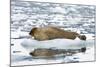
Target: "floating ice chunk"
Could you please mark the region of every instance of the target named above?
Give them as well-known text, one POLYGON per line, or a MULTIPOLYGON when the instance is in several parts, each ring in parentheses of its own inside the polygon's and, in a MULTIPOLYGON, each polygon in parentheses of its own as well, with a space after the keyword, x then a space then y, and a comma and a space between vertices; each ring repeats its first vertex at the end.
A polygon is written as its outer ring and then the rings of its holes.
POLYGON ((40 41, 28 39, 27 39, 23 40, 23 42, 21 44, 24 48, 30 50, 34 48, 34 49, 41 48, 47 48, 50 49, 48 48, 62 49, 79 49, 83 47, 86 47, 85 41, 81 40, 77 40, 65 39, 56 39, 50 40, 40 41))

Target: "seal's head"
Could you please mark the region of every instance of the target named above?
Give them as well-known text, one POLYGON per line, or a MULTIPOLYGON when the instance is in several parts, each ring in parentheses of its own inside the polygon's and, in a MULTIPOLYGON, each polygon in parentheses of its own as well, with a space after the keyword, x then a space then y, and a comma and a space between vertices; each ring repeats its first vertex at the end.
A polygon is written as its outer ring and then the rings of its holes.
POLYGON ((50 57, 56 54, 56 52, 50 49, 36 49, 28 54, 32 55, 30 56, 45 56, 50 57))
POLYGON ((30 32, 29 31, 29 35, 34 36, 34 33, 37 28, 32 28, 30 32))

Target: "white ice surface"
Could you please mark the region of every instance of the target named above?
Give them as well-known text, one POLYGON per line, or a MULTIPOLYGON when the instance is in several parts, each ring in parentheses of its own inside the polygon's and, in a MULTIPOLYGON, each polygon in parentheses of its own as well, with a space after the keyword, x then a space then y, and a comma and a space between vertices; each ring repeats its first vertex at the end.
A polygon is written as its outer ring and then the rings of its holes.
POLYGON ((29 32, 25 32, 17 31, 15 32, 11 32, 12 36, 11 34, 11 38, 20 38, 25 37, 23 38, 27 37, 30 37, 28 33, 29 32))
MULTIPOLYGON (((86 53, 78 53, 72 56, 68 56, 55 58, 51 59, 40 59, 42 58, 38 59, 35 59, 29 55, 30 50, 31 52, 30 48, 31 48, 33 44, 32 44, 34 41, 35 45, 39 45, 40 43, 38 41, 29 39, 18 39, 16 40, 12 40, 12 43, 14 43, 14 46, 11 46, 11 63, 12 61, 11 66, 24 65, 30 65, 43 64, 47 64, 51 63, 49 64, 54 63, 62 63, 77 62, 92 61, 96 60, 95 59, 94 46, 95 45, 94 40, 89 40, 91 39, 87 40, 86 46, 87 45, 93 45, 91 47, 87 47, 86 53), (22 46, 21 43, 28 44, 26 45, 30 47, 25 48, 27 47, 24 47, 22 46), (27 45, 29 44, 31 44, 31 45, 27 45), (29 48, 29 52, 28 49, 26 49, 29 48)), ((56 43, 55 47, 64 48, 60 45, 66 46, 68 46, 70 45, 66 45, 69 43, 66 44, 66 41, 73 41, 75 43, 74 41, 72 40, 66 39, 68 40, 64 39, 60 40, 61 39, 53 39, 55 40, 50 40, 49 43, 51 43, 53 45, 56 43), (59 43, 60 46, 58 46, 59 43)), ((45 47, 47 47, 51 44, 46 44, 49 42, 47 41, 42 41, 41 45, 42 44, 45 43, 45 44, 49 45, 45 47)), ((76 42, 77 43, 80 43, 80 40, 77 39, 75 40, 76 42)), ((76 43, 76 45, 77 47, 78 45, 76 43)))
POLYGON ((93 42, 95 41, 91 40, 82 41, 84 40, 78 40, 64 39, 58 39, 50 40, 40 41, 28 39, 24 39, 22 43, 21 44, 24 48, 28 50, 32 50, 34 47, 34 49, 41 48, 48 48, 61 49, 81 49, 83 47, 93 46, 93 42), (90 45, 87 45, 88 44, 90 45))
MULTIPOLYGON (((90 32, 95 32, 91 30, 95 30, 95 19, 94 18, 90 19, 92 18, 80 18, 83 17, 95 17, 95 7, 93 6, 85 6, 69 5, 62 5, 62 7, 57 6, 57 3, 54 7, 56 7, 53 11, 49 10, 49 8, 52 7, 50 4, 46 3, 48 4, 46 5, 50 5, 50 7, 47 7, 44 6, 45 9, 41 9, 42 6, 46 4, 39 3, 31 3, 27 2, 21 3, 22 2, 15 3, 17 2, 11 2, 13 3, 11 12, 12 12, 11 18, 13 23, 11 23, 11 27, 12 25, 15 32, 12 32, 11 30, 11 44, 13 44, 15 45, 11 46, 11 66, 24 65, 29 65, 40 64, 57 63, 69 62, 78 61, 80 62, 85 61, 93 61, 95 60, 94 56, 95 56, 94 50, 95 50, 94 46, 91 45, 95 45, 95 38, 91 36, 95 36, 91 34, 90 33, 90 32), (22 42, 25 42, 26 45, 28 45, 28 42, 31 41, 29 47, 30 45, 32 46, 33 41, 35 42, 35 46, 37 41, 33 40, 27 39, 28 35, 28 33, 27 31, 31 30, 29 29, 28 28, 35 25, 38 26, 40 26, 42 22, 45 25, 49 25, 44 23, 48 21, 56 22, 56 20, 58 24, 53 23, 55 24, 53 25, 61 26, 65 26, 69 25, 66 29, 73 31, 74 29, 74 31, 78 29, 79 29, 80 33, 81 31, 81 27, 83 30, 84 31, 90 34, 87 34, 86 33, 87 41, 85 45, 87 46, 91 46, 92 47, 87 47, 86 53, 78 53, 73 56, 66 56, 64 59, 64 57, 52 59, 34 59, 28 54, 29 52, 28 50, 23 48, 21 45, 22 42), (78 24, 77 23, 81 23, 82 24, 80 28, 78 27, 80 26, 74 26, 78 24), (40 6, 36 6, 39 8, 35 8, 34 4, 38 4, 40 6), (64 25, 62 22, 64 21, 68 22, 68 23, 64 25), (63 15, 65 12, 65 8, 67 8, 66 10, 67 14, 66 12, 67 15, 63 15), (54 14, 54 12, 58 12, 62 14, 55 14, 54 14), (21 30, 25 29, 26 28, 27 30, 23 32, 21 30), (18 25, 22 23, 22 26, 18 26, 18 25), (18 28, 20 27, 23 29, 15 29, 18 28), (84 24, 89 24, 85 26, 84 25, 84 24), (24 7, 24 6, 28 6, 29 7, 24 7), (31 7, 28 5, 32 5, 31 7), (46 14, 44 13, 49 12, 46 14), (70 6, 72 7, 67 7, 70 6), (90 10, 89 12, 87 11, 90 10), (42 14, 37 14, 40 13, 42 14), (49 20, 44 20, 47 19, 49 20), (44 21, 39 21, 42 20, 44 21), (93 22, 94 22, 94 23, 90 23, 93 22), (94 26, 94 27, 90 27, 93 26, 94 26), (47 10, 45 10, 46 8, 47 10), (59 17, 57 16, 59 15, 59 17), (16 25, 17 23, 17 27, 16 25), (90 8, 91 7, 93 8, 90 8), (88 9, 85 9, 86 8, 88 9), (80 10, 77 10, 78 9, 80 10), (46 15, 48 16, 45 16, 46 15), (75 17, 72 17, 73 16, 75 17), (67 20, 64 20, 65 19, 67 20), (34 20, 36 21, 33 21, 34 20), (72 25, 73 24, 75 25, 72 25)), ((50 43, 54 44, 56 41, 55 47, 57 47, 58 48, 59 46, 57 46, 59 42, 60 46, 62 46, 61 45, 63 41, 57 41, 57 40, 54 42, 55 41, 51 42, 50 40, 50 43)), ((65 41, 63 44, 66 46, 69 46, 65 44, 64 43, 66 43, 65 41)), ((78 46, 77 44, 74 46, 78 46)), ((47 46, 46 46, 46 47, 50 48, 47 46)), ((29 49, 31 48, 30 46, 29 49)), ((61 48, 63 47, 59 47, 61 48)), ((43 45, 43 42, 42 43, 43 45)))

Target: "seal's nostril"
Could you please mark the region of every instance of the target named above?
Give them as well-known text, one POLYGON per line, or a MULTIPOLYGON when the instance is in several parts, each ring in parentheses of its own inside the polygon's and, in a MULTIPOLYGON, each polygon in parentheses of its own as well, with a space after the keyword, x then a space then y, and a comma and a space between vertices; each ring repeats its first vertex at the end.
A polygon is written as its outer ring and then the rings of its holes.
POLYGON ((32 53, 28 53, 31 55, 32 55, 32 53))

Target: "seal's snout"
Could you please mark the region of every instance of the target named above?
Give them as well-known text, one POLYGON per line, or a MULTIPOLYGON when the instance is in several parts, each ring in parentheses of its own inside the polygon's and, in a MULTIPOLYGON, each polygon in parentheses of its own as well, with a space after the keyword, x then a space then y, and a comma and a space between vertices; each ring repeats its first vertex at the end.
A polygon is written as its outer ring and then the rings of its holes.
POLYGON ((34 35, 35 30, 37 30, 37 28, 32 28, 30 32, 29 31, 29 35, 35 36, 34 35))
POLYGON ((30 36, 32 33, 32 31, 30 31, 29 34, 30 36))
POLYGON ((31 34, 29 31, 29 36, 31 34))
POLYGON ((31 52, 28 54, 32 56, 34 54, 31 52))

